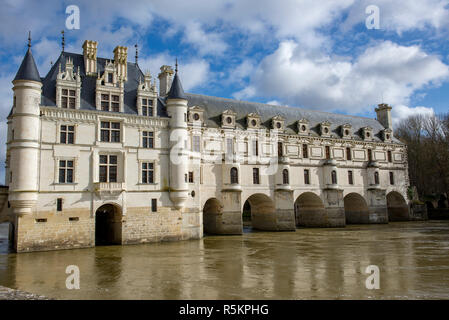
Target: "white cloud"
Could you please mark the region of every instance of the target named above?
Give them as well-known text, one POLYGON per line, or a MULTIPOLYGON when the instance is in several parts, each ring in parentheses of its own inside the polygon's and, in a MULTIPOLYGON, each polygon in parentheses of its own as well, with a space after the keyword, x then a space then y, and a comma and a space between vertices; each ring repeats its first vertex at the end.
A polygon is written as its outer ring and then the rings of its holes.
POLYGON ((222 55, 227 48, 227 44, 222 38, 220 34, 213 32, 205 32, 202 27, 200 23, 192 21, 186 24, 184 41, 193 45, 198 51, 200 55, 214 54, 215 55, 222 55))
MULTIPOLYGON (((179 60, 179 75, 181 79, 184 91, 188 91, 194 88, 203 86, 210 81, 211 74, 209 64, 203 59, 192 59, 187 61, 179 60)), ((158 74, 162 65, 168 65, 173 66, 176 58, 165 52, 153 56, 149 56, 141 59, 139 59, 139 65, 143 72, 150 71, 152 77, 157 77, 158 74)))
POLYGON ((402 120, 410 116, 419 114, 426 115, 432 115, 435 113, 433 109, 428 107, 422 106, 410 107, 403 105, 397 105, 392 108, 392 115, 393 125, 397 124, 398 123, 402 120))
POLYGON ((440 61, 438 57, 426 54, 417 46, 400 46, 388 41, 382 42, 365 50, 359 57, 352 59, 315 53, 311 54, 298 45, 294 40, 282 42, 274 53, 264 58, 255 71, 247 88, 234 95, 239 98, 249 98, 253 96, 278 97, 285 103, 292 105, 299 105, 314 109, 329 110, 337 110, 355 113, 363 112, 367 107, 375 105, 383 100, 393 105, 402 104, 408 104, 410 96, 417 90, 430 85, 435 85, 448 78, 449 74, 449 67, 440 61))
POLYGON ((354 3, 350 9, 346 20, 342 25, 342 30, 346 31, 358 23, 364 23, 366 18, 365 9, 368 5, 377 5, 380 10, 380 28, 384 30, 391 30, 400 34, 406 31, 417 30, 423 30, 428 27, 438 29, 447 28, 449 19, 448 0, 430 0, 420 1, 398 0, 394 1, 388 0, 362 0, 354 3))

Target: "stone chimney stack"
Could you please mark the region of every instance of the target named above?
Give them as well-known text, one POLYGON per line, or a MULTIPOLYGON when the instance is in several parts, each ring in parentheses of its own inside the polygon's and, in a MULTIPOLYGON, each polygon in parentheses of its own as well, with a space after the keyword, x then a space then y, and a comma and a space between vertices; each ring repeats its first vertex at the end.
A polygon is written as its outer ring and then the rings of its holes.
POLYGON ((158 76, 159 82, 159 94, 162 98, 163 97, 167 95, 170 89, 172 80, 172 77, 174 73, 173 70, 170 66, 164 65, 160 68, 161 71, 158 76))
POLYGON ((86 75, 96 75, 97 71, 97 42, 95 41, 89 40, 85 40, 85 41, 82 47, 83 47, 83 52, 85 69, 86 75))
POLYGON ((127 81, 127 47, 119 46, 118 46, 113 50, 114 56, 114 63, 117 71, 117 75, 123 80, 127 81))
POLYGON ((392 120, 391 113, 392 107, 387 104, 383 103, 378 105, 378 108, 375 109, 377 116, 377 120, 387 129, 393 130, 392 120))

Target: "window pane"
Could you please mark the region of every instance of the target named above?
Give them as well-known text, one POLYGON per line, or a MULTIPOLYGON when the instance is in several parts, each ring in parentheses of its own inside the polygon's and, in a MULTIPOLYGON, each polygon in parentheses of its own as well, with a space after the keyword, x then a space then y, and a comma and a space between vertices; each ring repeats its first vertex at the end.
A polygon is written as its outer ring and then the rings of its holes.
POLYGON ((148 172, 144 170, 143 172, 142 170, 142 183, 148 183, 147 173, 148 172))
POLYGON ((74 134, 72 133, 68 133, 68 139, 67 143, 72 144, 74 143, 74 134))
POLYGON ((153 171, 149 171, 148 174, 148 183, 153 183, 154 181, 153 175, 153 171))
POLYGON ((120 131, 112 131, 111 134, 111 142, 120 142, 120 131))
POLYGON ((117 182, 117 167, 115 166, 110 166, 109 169, 109 182, 117 182))
POLYGON ((112 101, 117 102, 119 101, 119 96, 117 95, 112 95, 112 101))
POLYGON ((143 116, 147 116, 148 115, 147 112, 147 107, 142 107, 142 112, 143 116))
POLYGON ((117 103, 112 103, 112 111, 115 112, 119 112, 119 104, 117 103))
POLYGON ((73 183, 73 171, 72 169, 68 169, 67 172, 67 183, 73 183))
POLYGON ((117 156, 113 155, 112 155, 110 156, 109 157, 109 163, 112 164, 117 164, 117 156))
POLYGON ((102 164, 106 164, 107 162, 107 156, 105 155, 100 155, 100 163, 102 164))
POLYGON ((105 94, 101 94, 101 100, 108 101, 109 101, 109 95, 105 94))
POLYGON ((148 109, 148 116, 152 116, 153 114, 153 109, 154 108, 150 107, 148 109))
POLYGON ((66 134, 65 132, 61 132, 60 139, 60 143, 66 143, 66 134))
POLYGON ((70 96, 73 97, 75 97, 75 90, 70 90, 69 93, 70 91, 70 96))
POLYGON ((61 103, 63 108, 67 108, 67 97, 62 97, 61 99, 61 103))
POLYGON ((67 161, 67 167, 72 167, 73 169, 73 161, 67 161))
POLYGON ((66 89, 62 89, 62 93, 63 95, 67 95, 68 94, 68 90, 66 89))
POLYGON ((110 127, 110 123, 108 122, 101 122, 101 128, 109 128, 110 127))
POLYGON ((120 123, 118 122, 112 122, 111 124, 111 128, 116 129, 120 129, 120 123))
POLYGON ((149 148, 153 148, 154 147, 153 144, 153 138, 149 138, 149 145, 148 146, 149 148))
POLYGON ((65 183, 65 169, 59 169, 59 183, 65 183))
POLYGON ((101 141, 105 142, 109 142, 109 130, 101 130, 101 141))
POLYGON ((100 166, 99 177, 100 182, 107 182, 107 167, 105 166, 100 166))

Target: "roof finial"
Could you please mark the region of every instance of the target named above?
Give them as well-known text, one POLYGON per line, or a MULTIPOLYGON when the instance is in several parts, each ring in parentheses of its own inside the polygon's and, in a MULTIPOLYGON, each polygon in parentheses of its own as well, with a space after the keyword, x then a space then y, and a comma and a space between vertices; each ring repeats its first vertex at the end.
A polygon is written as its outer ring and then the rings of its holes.
POLYGON ((178 71, 178 60, 176 56, 175 70, 176 74, 178 71))
POLYGON ((29 31, 28 42, 28 48, 32 47, 31 46, 31 31, 29 31))
POLYGON ((65 46, 65 39, 64 30, 61 31, 62 37, 62 52, 64 52, 65 46))
POLYGON ((137 66, 138 63, 138 44, 135 44, 136 53, 135 54, 135 62, 137 66))

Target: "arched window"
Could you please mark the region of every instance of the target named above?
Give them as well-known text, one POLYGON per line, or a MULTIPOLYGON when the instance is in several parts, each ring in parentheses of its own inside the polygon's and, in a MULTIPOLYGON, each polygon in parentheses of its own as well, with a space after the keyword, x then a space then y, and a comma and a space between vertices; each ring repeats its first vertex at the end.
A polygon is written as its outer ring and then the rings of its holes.
POLYGON ((374 182, 377 186, 379 183, 379 174, 380 173, 376 172, 374 174, 374 182))
POLYGON ((289 173, 287 169, 284 169, 282 173, 283 179, 283 184, 289 184, 289 173))
POLYGON ((331 176, 332 184, 337 184, 337 175, 335 170, 334 169, 331 173, 331 176))
POLYGON ((238 184, 238 169, 236 167, 232 167, 230 171, 230 176, 231 184, 238 184))

